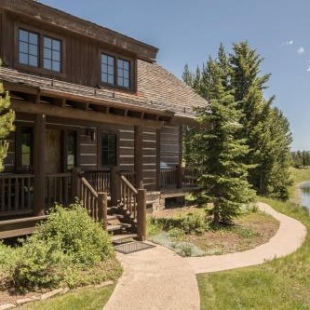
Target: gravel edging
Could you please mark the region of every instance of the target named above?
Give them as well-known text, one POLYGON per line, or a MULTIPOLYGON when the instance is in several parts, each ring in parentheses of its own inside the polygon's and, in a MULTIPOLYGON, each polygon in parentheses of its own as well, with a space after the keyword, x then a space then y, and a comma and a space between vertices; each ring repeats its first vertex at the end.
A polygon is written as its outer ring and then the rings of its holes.
POLYGON ((24 304, 31 302, 38 301, 42 300, 41 301, 54 297, 58 295, 64 295, 71 291, 76 290, 80 290, 86 288, 100 288, 114 284, 114 281, 108 280, 96 285, 89 285, 77 288, 72 290, 68 287, 55 289, 37 296, 30 297, 18 299, 14 303, 10 303, 0 304, 0 310, 5 310, 15 308, 24 304))

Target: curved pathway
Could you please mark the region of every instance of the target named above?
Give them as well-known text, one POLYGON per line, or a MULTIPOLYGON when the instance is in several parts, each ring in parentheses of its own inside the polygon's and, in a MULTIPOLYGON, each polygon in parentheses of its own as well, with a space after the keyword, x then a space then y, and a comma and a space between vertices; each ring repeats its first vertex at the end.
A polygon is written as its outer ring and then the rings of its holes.
POLYGON ((154 248, 126 255, 118 253, 118 257, 124 267, 124 272, 117 285, 110 299, 103 310, 177 310, 181 309, 198 310, 200 307, 199 293, 195 274, 213 272, 261 264, 268 260, 287 255, 295 251, 304 242, 307 232, 305 226, 298 221, 275 211, 269 205, 262 203, 258 204, 259 209, 271 215, 280 222, 280 226, 275 236, 270 239, 267 243, 259 246, 251 250, 224 255, 184 258, 163 247, 158 245, 154 248))
POLYGON ((259 209, 272 216, 281 223, 277 232, 268 242, 250 250, 223 255, 200 257, 194 257, 186 258, 186 260, 196 274, 220 271, 249 266, 258 265, 275 258, 285 256, 292 253, 302 245, 307 233, 305 226, 298 221, 283 214, 277 212, 268 205, 264 203, 258 203, 259 209))

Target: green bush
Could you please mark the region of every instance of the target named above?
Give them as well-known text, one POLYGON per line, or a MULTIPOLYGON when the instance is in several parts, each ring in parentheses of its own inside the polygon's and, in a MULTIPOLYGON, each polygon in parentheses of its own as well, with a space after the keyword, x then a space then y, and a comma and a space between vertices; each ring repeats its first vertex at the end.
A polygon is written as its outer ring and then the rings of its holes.
POLYGON ((100 263, 112 257, 114 252, 110 239, 107 234, 98 223, 93 222, 85 210, 80 204, 76 203, 66 209, 57 205, 50 215, 47 221, 36 228, 34 234, 25 241, 19 251, 19 258, 16 262, 15 267, 12 271, 12 276, 15 286, 22 290, 56 287, 62 284, 68 285, 72 287, 94 281, 102 281, 106 275, 102 273, 102 279, 100 279, 100 273, 95 275, 88 272, 93 268, 97 268, 100 263))
POLYGON ((199 234, 207 228, 206 218, 204 214, 192 213, 188 213, 188 214, 181 216, 176 217, 160 218, 151 218, 150 220, 150 224, 157 228, 165 231, 169 231, 175 228, 183 230, 186 234, 198 232, 199 234))

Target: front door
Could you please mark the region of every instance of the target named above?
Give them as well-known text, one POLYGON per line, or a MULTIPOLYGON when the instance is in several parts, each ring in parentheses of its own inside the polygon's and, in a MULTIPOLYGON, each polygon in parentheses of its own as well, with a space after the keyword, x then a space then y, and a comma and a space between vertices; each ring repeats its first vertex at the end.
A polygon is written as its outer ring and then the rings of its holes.
POLYGON ((61 131, 56 129, 46 129, 46 147, 45 166, 45 170, 47 175, 52 174, 56 174, 61 172, 61 131))

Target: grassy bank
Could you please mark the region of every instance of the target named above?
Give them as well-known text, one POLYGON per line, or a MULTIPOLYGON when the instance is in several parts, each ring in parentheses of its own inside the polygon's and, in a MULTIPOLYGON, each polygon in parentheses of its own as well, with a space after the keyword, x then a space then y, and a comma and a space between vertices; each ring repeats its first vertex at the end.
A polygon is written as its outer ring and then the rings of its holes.
MULTIPOLYGON (((310 309, 310 237, 308 233, 306 240, 301 248, 294 253, 286 257, 272 261, 260 266, 240 269, 212 274, 206 275, 199 275, 198 280, 201 298, 201 309, 306 309, 310 309)), ((269 204, 278 211, 299 220, 306 226, 308 231, 310 231, 310 218, 308 213, 305 209, 301 208, 290 202, 285 203, 260 197, 259 200, 269 204)), ((296 184, 310 179, 310 171, 305 169, 299 171, 293 170, 294 184, 296 184)))

